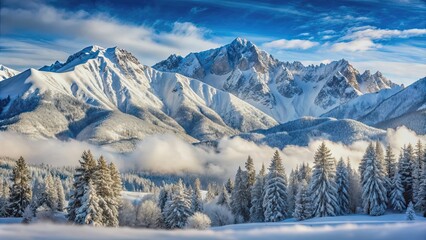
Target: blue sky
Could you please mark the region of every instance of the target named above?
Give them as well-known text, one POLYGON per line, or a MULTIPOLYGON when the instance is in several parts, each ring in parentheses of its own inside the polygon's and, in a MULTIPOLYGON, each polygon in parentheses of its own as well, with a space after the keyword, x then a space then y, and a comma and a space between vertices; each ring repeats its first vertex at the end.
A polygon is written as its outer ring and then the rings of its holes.
POLYGON ((361 71, 368 69, 372 71, 379 70, 392 80, 399 83, 409 84, 426 75, 426 2, 419 0, 408 0, 378 1, 374 0, 306 1, 230 1, 218 0, 214 1, 202 0, 195 1, 183 0, 168 1, 158 0, 153 1, 111 0, 84 1, 72 0, 63 1, 47 0, 2 0, 0 15, 0 63, 19 70, 51 64, 56 60, 63 61, 71 54, 89 45, 98 45, 106 47, 118 46, 134 53, 143 64, 152 65, 173 53, 182 55, 217 47, 228 43, 237 37, 246 38, 279 59, 285 61, 300 61, 305 64, 317 64, 345 58, 361 71))

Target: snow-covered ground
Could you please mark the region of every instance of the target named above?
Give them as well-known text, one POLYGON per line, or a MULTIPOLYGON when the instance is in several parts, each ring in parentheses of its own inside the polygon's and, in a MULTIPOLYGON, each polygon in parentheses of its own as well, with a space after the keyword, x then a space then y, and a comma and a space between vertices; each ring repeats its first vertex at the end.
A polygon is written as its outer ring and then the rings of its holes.
MULTIPOLYGON (((263 223, 230 225, 222 227, 218 227, 203 231, 191 230, 173 230, 175 231, 122 228, 95 228, 87 226, 57 225, 46 223, 40 223, 28 225, 19 224, 0 224, 0 239, 91 239, 204 239, 260 239, 264 240, 273 239, 361 239, 397 239, 424 240, 426 236, 426 219, 418 216, 416 221, 409 222, 405 220, 405 214, 389 214, 382 216, 374 217, 363 215, 357 215, 323 218, 319 218, 298 222, 291 219, 278 223, 263 223)), ((0 223, 2 223, 4 219, 0 219, 0 223)))
POLYGON ((136 192, 126 191, 122 191, 122 195, 123 199, 130 200, 128 201, 135 202, 139 202, 144 198, 153 194, 154 193, 144 192, 136 192))

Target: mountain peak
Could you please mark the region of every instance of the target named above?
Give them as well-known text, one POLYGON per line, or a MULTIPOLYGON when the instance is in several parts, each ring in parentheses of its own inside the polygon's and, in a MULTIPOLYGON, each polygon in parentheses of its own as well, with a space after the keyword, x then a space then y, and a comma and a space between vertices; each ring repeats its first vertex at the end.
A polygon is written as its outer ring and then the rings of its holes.
POLYGON ((15 75, 19 74, 19 71, 17 71, 13 69, 7 67, 1 64, 0 65, 0 81, 4 79, 9 78, 15 75))
POLYGON ((233 40, 230 44, 230 46, 240 48, 251 47, 255 45, 250 41, 246 39, 239 37, 237 37, 237 38, 233 40))

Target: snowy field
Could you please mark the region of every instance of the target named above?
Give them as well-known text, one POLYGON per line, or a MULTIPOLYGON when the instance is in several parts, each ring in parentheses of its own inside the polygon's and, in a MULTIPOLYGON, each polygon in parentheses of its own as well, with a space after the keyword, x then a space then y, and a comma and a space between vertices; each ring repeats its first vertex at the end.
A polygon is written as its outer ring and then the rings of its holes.
POLYGON ((0 224, 0 239, 37 239, 41 240, 50 239, 119 239, 125 240, 128 239, 221 239, 225 240, 230 239, 260 239, 264 240, 275 239, 314 239, 318 240, 325 239, 394 239, 399 240, 408 238, 411 240, 422 240, 426 239, 426 218, 418 216, 416 221, 409 222, 405 221, 405 214, 389 214, 384 216, 374 217, 363 215, 358 215, 311 219, 299 222, 295 222, 291 219, 278 223, 263 223, 231 225, 213 228, 205 231, 189 230, 176 230, 172 231, 123 228, 96 228, 85 226, 57 225, 49 223, 40 223, 28 225, 16 224, 17 219, 11 219, 11 222, 0 219, 0 223, 4 223, 8 222, 12 224, 0 224))

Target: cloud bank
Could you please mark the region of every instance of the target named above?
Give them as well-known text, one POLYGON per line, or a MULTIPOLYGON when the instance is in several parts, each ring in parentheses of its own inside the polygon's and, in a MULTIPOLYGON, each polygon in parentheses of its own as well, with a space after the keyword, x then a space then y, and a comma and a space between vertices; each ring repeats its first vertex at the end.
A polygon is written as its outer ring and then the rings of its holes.
MULTIPOLYGON (((108 161, 113 161, 123 170, 140 170, 171 174, 185 174, 189 173, 204 174, 225 179, 233 176, 239 166, 243 167, 248 155, 254 159, 256 169, 260 169, 262 162, 267 168, 274 151, 279 150, 283 159, 284 165, 288 173, 298 165, 305 163, 313 164, 313 155, 323 140, 313 140, 306 146, 287 146, 283 149, 278 149, 263 145, 259 145, 239 138, 223 138, 218 143, 217 150, 201 146, 194 146, 173 135, 155 135, 148 137, 142 141, 133 152, 125 154, 117 153, 105 148, 75 141, 64 142, 57 140, 32 140, 14 133, 0 132, 0 156, 6 156, 16 158, 22 155, 31 164, 47 163, 56 166, 76 166, 83 150, 91 149, 95 156, 104 155, 108 161)), ((350 159, 353 167, 357 167, 369 142, 360 141, 347 145, 324 140, 332 152, 333 157, 338 158, 350 159)), ((397 157, 403 145, 410 143, 414 145, 419 139, 426 144, 426 135, 417 136, 413 131, 401 126, 396 130, 388 129, 386 141, 381 144, 391 146, 397 157)))

